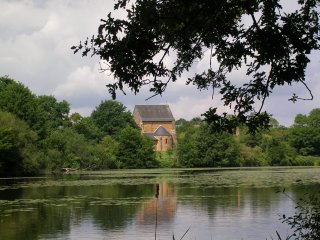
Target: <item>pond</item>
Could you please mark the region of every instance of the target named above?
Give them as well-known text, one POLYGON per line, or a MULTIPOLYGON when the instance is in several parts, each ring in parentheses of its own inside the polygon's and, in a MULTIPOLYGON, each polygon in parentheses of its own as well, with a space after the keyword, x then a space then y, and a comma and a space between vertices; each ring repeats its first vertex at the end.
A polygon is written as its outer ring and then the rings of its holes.
POLYGON ((275 238, 275 231, 279 232, 284 236, 288 233, 289 227, 279 221, 279 214, 293 215, 295 208, 295 201, 309 193, 319 191, 320 181, 320 168, 243 168, 241 169, 171 169, 86 172, 52 177, 0 179, 0 239, 6 240, 53 239, 121 239, 129 240, 136 239, 174 239, 179 239, 186 233, 183 239, 218 240, 242 239, 247 240, 268 239, 275 238), (285 194, 281 192, 285 187, 285 194))

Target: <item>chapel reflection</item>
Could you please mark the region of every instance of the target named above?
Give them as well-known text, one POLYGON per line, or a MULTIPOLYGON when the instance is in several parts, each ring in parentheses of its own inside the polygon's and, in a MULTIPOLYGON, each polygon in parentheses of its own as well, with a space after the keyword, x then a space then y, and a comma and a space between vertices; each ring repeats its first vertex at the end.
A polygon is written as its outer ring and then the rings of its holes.
POLYGON ((160 225, 162 221, 167 223, 173 220, 176 211, 177 205, 177 189, 171 186, 165 182, 159 183, 161 184, 156 184, 155 189, 155 194, 154 198, 147 202, 142 204, 138 210, 136 216, 136 221, 138 225, 155 224, 155 223, 157 217, 157 223, 160 225))

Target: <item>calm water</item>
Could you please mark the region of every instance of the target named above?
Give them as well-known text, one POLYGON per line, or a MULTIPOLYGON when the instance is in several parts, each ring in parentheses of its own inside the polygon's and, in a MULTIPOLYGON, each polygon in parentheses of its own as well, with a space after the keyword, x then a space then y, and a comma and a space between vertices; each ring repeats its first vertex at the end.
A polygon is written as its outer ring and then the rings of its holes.
POLYGON ((41 178, 0 179, 0 240, 38 239, 155 239, 155 227, 157 239, 172 239, 173 233, 178 240, 189 229, 184 239, 214 240, 223 240, 244 239, 248 240, 271 239, 278 230, 284 237, 290 229, 279 221, 279 214, 294 214, 294 201, 310 192, 319 191, 320 183, 320 168, 254 168, 256 169, 186 170, 153 170, 111 171, 69 175, 65 175, 57 177, 41 178), (276 192, 284 188, 287 195, 276 192))

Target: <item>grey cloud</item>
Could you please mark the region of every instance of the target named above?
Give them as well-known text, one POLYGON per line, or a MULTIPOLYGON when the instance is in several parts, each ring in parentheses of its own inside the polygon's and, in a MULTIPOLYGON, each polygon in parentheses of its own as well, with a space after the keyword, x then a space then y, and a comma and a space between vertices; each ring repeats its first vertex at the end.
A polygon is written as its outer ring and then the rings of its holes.
MULTIPOLYGON (((54 95, 60 100, 64 99, 71 103, 71 108, 87 115, 103 100, 112 98, 105 87, 110 78, 99 73, 97 63, 99 58, 82 58, 80 54, 74 56, 69 47, 77 44, 88 36, 96 33, 100 19, 105 17, 108 12, 113 10, 114 1, 98 0, 93 1, 87 0, 35 0, 15 1, 3 0, 1 4, 2 12, 0 16, 0 75, 8 75, 27 86, 38 95, 43 94, 54 95)), ((146 102, 145 99, 153 95, 145 87, 137 96, 129 92, 125 95, 118 93, 118 100, 122 102, 132 111, 134 104, 170 104, 178 117, 183 117, 187 119, 198 116, 210 106, 220 106, 220 111, 231 111, 223 107, 218 94, 211 98, 212 90, 199 92, 195 86, 184 86, 187 78, 193 76, 195 71, 202 71, 208 64, 208 58, 200 62, 193 65, 190 73, 185 73, 177 83, 170 84, 162 97, 157 96, 146 102)), ((320 60, 320 53, 314 53, 310 56, 311 62, 307 72, 307 80, 316 97, 313 102, 300 102, 293 104, 286 100, 294 93, 305 95, 305 89, 300 85, 292 87, 279 87, 267 101, 265 109, 271 112, 282 124, 290 125, 297 113, 307 113, 313 108, 320 106, 320 102, 317 95, 320 90, 319 78, 320 74, 319 64, 320 60)), ((231 73, 232 80, 242 82, 242 71, 231 73)), ((172 65, 173 54, 167 63, 172 65)), ((287 4, 288 9, 295 7, 287 4)))

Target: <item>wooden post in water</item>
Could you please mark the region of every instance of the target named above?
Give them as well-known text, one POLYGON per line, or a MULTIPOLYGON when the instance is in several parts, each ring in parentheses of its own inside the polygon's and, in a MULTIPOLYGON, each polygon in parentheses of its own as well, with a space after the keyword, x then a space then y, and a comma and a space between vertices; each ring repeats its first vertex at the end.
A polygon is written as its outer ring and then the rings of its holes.
POLYGON ((157 228, 157 205, 159 194, 159 187, 160 189, 159 184, 156 184, 156 190, 155 194, 156 202, 156 212, 155 227, 155 240, 156 240, 157 228))

